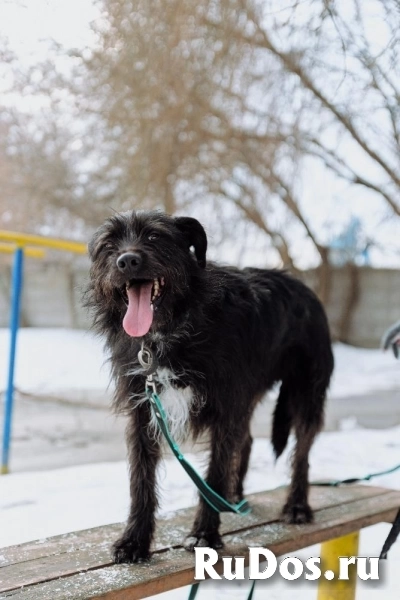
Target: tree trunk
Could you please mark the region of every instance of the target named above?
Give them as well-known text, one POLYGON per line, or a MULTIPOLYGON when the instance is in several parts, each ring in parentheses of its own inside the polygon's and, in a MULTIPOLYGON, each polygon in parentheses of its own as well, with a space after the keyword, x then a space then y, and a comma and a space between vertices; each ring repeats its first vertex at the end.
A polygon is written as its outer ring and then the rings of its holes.
POLYGON ((329 257, 329 249, 325 247, 319 247, 321 259, 321 263, 318 269, 318 281, 317 294, 323 305, 327 307, 330 297, 332 278, 332 271, 330 262, 329 257))
POLYGON ((349 334, 355 309, 358 303, 360 295, 359 268, 354 263, 347 263, 346 268, 348 275, 348 290, 343 307, 342 314, 338 324, 338 340, 344 343, 349 343, 349 334))

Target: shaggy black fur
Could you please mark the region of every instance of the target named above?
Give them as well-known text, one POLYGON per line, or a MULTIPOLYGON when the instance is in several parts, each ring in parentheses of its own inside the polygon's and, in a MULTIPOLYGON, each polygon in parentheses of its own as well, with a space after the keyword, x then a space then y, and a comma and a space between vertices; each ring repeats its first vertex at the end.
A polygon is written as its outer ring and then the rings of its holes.
MULTIPOLYGON (((131 212, 112 216, 98 230, 88 246, 92 262, 90 283, 87 293, 87 304, 93 311, 95 329, 104 336, 111 356, 112 374, 116 384, 115 409, 129 414, 127 438, 129 452, 131 507, 125 531, 114 547, 115 562, 136 562, 149 558, 157 505, 156 482, 156 467, 160 457, 160 444, 149 428, 150 412, 148 404, 143 402, 145 379, 137 360, 141 339, 127 334, 121 325, 127 309, 126 281, 135 286, 157 278, 165 281, 161 297, 154 304, 154 317, 149 331, 144 337, 146 345, 157 355, 160 367, 168 368, 179 377, 173 382, 177 389, 191 386, 195 399, 187 425, 194 437, 208 428, 210 433, 211 455, 206 480, 219 494, 232 501, 241 499, 251 449, 250 418, 257 403, 276 382, 282 382, 272 427, 272 443, 277 458, 284 451, 290 431, 295 433, 296 443, 293 458, 293 474, 286 504, 283 508, 283 518, 290 523, 306 523, 312 521, 312 511, 308 503, 308 455, 315 436, 322 426, 324 401, 333 367, 333 359, 327 320, 319 300, 305 285, 284 272, 251 268, 241 270, 206 262, 207 237, 198 220, 186 217, 173 217, 157 212, 131 212)), ((200 498, 197 515, 185 545, 190 551, 196 546, 222 547, 219 531, 220 516, 200 498)))

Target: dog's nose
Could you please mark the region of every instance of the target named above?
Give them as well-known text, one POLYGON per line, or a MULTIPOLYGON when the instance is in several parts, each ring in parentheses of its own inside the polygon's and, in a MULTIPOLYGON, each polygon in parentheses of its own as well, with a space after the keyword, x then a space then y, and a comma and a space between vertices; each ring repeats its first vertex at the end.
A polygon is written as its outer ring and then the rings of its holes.
POLYGON ((142 258, 140 254, 132 252, 126 252, 119 256, 116 263, 119 270, 123 273, 129 273, 130 271, 135 270, 140 266, 142 262, 142 258))

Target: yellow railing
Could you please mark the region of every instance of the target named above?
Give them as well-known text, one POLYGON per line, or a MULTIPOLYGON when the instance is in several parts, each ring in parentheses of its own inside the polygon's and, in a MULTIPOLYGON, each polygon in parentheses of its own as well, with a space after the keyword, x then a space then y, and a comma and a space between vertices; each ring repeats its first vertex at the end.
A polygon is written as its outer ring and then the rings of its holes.
MULTIPOLYGON (((24 249, 24 254, 29 257, 36 258, 43 258, 45 255, 45 249, 27 246, 24 249)), ((14 253, 18 246, 17 244, 0 242, 0 253, 6 253, 10 254, 14 253)))
POLYGON ((52 249, 80 254, 86 254, 87 250, 86 244, 78 242, 10 231, 0 230, 0 252, 14 253, 14 264, 12 274, 12 294, 10 328, 10 346, 8 380, 5 398, 4 411, 4 420, 0 474, 7 474, 9 470, 9 456, 13 403, 14 381, 14 369, 16 352, 17 334, 19 326, 19 318, 21 294, 23 275, 23 267, 24 255, 40 258, 44 255, 44 249, 52 249))
POLYGON ((43 248, 48 248, 73 252, 80 254, 86 254, 87 250, 87 245, 83 243, 78 242, 29 234, 25 234, 11 231, 0 230, 0 241, 5 242, 12 243, 19 247, 36 246, 43 248))

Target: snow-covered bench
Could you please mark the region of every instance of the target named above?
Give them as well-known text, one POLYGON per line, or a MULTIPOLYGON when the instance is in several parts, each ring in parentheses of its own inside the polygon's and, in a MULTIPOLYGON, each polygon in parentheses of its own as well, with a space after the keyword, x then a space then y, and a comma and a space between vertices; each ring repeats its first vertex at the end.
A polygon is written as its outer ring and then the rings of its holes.
MULTIPOLYGON (((158 521, 154 553, 150 563, 135 565, 114 565, 110 558, 110 546, 122 529, 122 524, 104 526, 1 549, 0 572, 0 599, 27 600, 85 600, 93 598, 108 600, 134 600, 194 583, 194 556, 182 549, 181 542, 192 522, 194 508, 178 511, 169 517, 158 521)), ((324 556, 329 556, 329 540, 335 540, 334 552, 343 556, 357 554, 354 532, 379 522, 393 522, 400 505, 400 492, 369 486, 348 486, 344 487, 312 487, 310 494, 311 503, 315 511, 315 522, 309 525, 287 525, 278 520, 286 492, 283 488, 251 495, 249 501, 252 507, 252 513, 244 517, 229 513, 222 516, 225 547, 221 556, 248 556, 249 548, 255 546, 267 548, 279 556, 318 543, 323 543, 324 556), (342 538, 339 546, 336 538, 342 538)), ((337 597, 323 592, 324 586, 334 586, 336 582, 321 580, 319 598, 337 597)), ((353 597, 355 583, 350 581, 348 595, 339 597, 349 599, 353 597)), ((383 542, 377 540, 377 556, 383 542)), ((220 562, 215 568, 222 572, 220 562)))

